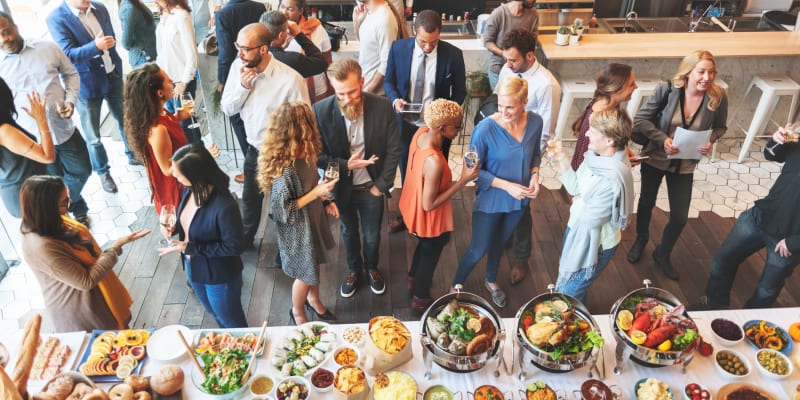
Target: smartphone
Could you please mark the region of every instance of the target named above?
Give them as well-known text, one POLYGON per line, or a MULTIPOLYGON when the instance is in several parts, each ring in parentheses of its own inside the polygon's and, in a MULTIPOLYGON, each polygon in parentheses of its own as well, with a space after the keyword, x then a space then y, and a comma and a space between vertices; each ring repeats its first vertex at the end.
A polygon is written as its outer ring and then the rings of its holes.
POLYGON ((631 158, 630 159, 631 162, 639 162, 644 160, 649 159, 649 156, 643 155, 642 156, 638 156, 631 158))
POLYGON ((419 103, 407 103, 403 105, 401 113, 420 113, 422 112, 423 104, 419 103))

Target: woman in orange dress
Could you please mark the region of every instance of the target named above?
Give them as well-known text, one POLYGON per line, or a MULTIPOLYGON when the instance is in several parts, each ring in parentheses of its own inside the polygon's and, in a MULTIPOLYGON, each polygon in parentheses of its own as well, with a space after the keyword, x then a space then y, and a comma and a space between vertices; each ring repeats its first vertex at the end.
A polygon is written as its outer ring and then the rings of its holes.
POLYGON ((467 183, 477 178, 477 162, 470 168, 465 167, 459 180, 454 182, 446 159, 442 151, 443 139, 453 140, 461 129, 463 114, 461 107, 453 101, 438 98, 427 106, 424 113, 426 126, 420 128, 415 134, 410 144, 406 176, 399 204, 400 211, 409 233, 418 238, 418 244, 414 254, 408 276, 408 289, 413 292, 411 307, 418 312, 424 312, 433 302, 430 292, 433 274, 444 246, 449 240, 453 225, 451 197, 467 183))

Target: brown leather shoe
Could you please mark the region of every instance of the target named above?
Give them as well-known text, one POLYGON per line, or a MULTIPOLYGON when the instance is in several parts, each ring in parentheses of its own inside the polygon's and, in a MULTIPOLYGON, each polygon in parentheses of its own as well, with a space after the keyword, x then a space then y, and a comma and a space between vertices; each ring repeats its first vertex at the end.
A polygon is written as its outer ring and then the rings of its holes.
POLYGON ((401 216, 399 216, 395 218, 397 219, 392 220, 389 224, 389 231, 390 233, 394 233, 402 231, 406 229, 406 225, 404 223, 401 216))
POLYGON ((528 269, 527 263, 516 263, 512 268, 510 275, 510 281, 511 285, 515 285, 522 281, 525 277, 527 273, 528 269))
POLYGON ((241 173, 234 176, 234 181, 238 183, 243 184, 244 182, 244 175, 245 174, 241 173))

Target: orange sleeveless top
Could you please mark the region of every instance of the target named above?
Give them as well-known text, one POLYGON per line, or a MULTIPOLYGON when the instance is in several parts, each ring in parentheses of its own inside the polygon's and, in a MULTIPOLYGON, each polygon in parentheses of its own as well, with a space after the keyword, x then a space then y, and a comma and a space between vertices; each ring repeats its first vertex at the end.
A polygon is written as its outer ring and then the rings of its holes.
POLYGON ((437 237, 447 232, 453 231, 452 203, 450 199, 446 200, 441 206, 427 212, 423 208, 423 168, 425 160, 432 155, 439 158, 440 162, 444 165, 438 191, 440 193, 446 190, 452 183, 452 175, 448 164, 441 150, 430 147, 424 149, 418 148, 417 141, 420 134, 429 130, 423 127, 416 132, 411 142, 405 179, 399 203, 399 208, 408 231, 420 237, 430 238, 437 237))

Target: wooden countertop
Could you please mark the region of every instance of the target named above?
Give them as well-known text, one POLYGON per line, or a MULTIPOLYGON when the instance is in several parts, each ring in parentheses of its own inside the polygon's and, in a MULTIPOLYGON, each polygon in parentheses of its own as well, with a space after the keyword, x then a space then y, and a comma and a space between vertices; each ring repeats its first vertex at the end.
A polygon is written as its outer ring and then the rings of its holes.
POLYGON ((681 58, 693 50, 704 49, 711 51, 717 57, 752 57, 775 56, 800 56, 800 32, 748 32, 714 33, 696 32, 690 33, 615 34, 590 34, 584 35, 577 46, 559 46, 554 43, 555 35, 540 35, 541 48, 549 61, 560 60, 613 59, 681 58))

